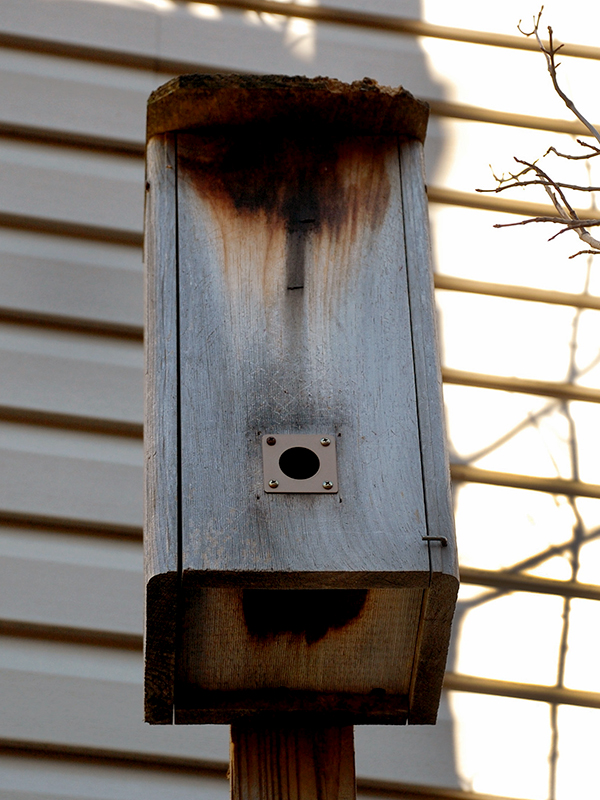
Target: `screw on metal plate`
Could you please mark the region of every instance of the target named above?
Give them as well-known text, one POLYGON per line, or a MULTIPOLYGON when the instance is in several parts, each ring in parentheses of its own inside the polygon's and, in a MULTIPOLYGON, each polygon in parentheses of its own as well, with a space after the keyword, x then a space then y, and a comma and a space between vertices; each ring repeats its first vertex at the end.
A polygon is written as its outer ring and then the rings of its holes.
POLYGON ((272 436, 271 436, 266 439, 266 441, 267 445, 272 446, 274 446, 276 443, 276 438, 272 436))
POLYGON ((440 536, 422 536, 422 541, 436 541, 441 543, 442 547, 448 547, 448 541, 446 537, 440 536))
POLYGON ((268 482, 269 487, 273 489, 277 488, 279 486, 279 482, 276 480, 273 479, 268 482))
POLYGON ((329 490, 331 490, 333 487, 333 483, 330 481, 324 481, 322 485, 324 489, 329 490))
POLYGON ((324 447, 326 447, 330 445, 331 444, 331 440, 327 437, 323 437, 322 439, 321 437, 320 444, 324 447))

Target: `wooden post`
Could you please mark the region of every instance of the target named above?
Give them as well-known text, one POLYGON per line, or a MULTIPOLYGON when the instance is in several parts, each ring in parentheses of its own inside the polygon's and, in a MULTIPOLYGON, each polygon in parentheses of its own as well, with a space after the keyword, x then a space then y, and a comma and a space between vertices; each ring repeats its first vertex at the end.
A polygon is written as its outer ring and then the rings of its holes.
POLYGON ((230 772, 232 800, 353 800, 356 796, 354 758, 353 726, 325 727, 317 725, 302 727, 248 724, 240 723, 231 726, 231 753, 230 772))

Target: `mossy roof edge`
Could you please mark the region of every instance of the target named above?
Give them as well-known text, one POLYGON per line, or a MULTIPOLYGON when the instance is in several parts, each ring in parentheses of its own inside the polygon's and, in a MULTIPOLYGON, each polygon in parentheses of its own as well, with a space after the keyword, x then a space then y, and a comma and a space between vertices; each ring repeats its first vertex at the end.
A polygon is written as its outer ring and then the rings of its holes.
POLYGON ((393 88, 380 85, 368 78, 348 84, 338 80, 323 77, 309 78, 301 76, 190 74, 174 78, 153 92, 148 101, 147 138, 169 132, 216 127, 237 127, 249 124, 273 125, 299 132, 303 129, 314 131, 320 128, 338 128, 350 135, 396 135, 424 141, 429 113, 428 105, 401 87, 393 88))

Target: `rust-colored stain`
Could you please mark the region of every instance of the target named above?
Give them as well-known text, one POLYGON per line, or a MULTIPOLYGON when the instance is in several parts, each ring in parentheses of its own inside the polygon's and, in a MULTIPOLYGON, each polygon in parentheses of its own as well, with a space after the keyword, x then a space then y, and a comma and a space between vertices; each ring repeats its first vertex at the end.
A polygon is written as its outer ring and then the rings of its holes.
POLYGON ((169 82, 153 93, 148 104, 148 137, 169 131, 176 135, 178 154, 178 182, 192 188, 198 198, 210 246, 216 247, 231 295, 242 285, 260 287, 266 302, 281 296, 280 289, 287 289, 291 303, 302 303, 308 249, 335 251, 336 274, 341 277, 352 260, 350 250, 360 238, 367 238, 385 220, 390 201, 390 153, 397 152, 399 139, 424 139, 428 114, 427 106, 401 88, 385 87, 368 78, 349 84, 325 77, 222 75, 184 75, 169 82))
POLYGON ((309 230, 319 230, 325 226, 338 232, 355 209, 357 201, 363 200, 372 226, 377 227, 384 218, 390 194, 389 180, 381 168, 386 152, 397 144, 388 137, 368 137, 344 138, 306 133, 299 136, 283 136, 281 130, 257 125, 249 125, 241 130, 229 131, 220 136, 186 135, 179 137, 179 167, 182 179, 190 181, 200 196, 217 204, 222 204, 241 215, 257 216, 263 211, 270 224, 283 223, 291 237, 309 230))
MULTIPOLYGON (((337 135, 303 133, 297 136, 283 136, 281 130, 250 124, 241 129, 217 136, 183 135, 179 137, 179 161, 180 179, 189 182, 212 216, 214 225, 221 231, 224 248, 250 239, 257 225, 270 231, 273 243, 284 236, 285 284, 289 291, 303 290, 305 284, 306 248, 311 238, 327 233, 334 241, 345 240, 346 248, 366 232, 376 230, 384 221, 392 188, 384 165, 389 151, 398 147, 396 141, 389 137, 341 138, 337 135)), ((265 251, 264 269, 268 271, 270 259, 265 251)))
POLYGON ((242 607, 246 626, 251 636, 261 639, 270 639, 279 635, 288 633, 298 637, 304 637, 308 645, 318 642, 332 629, 340 629, 359 617, 366 603, 368 590, 348 589, 246 589, 243 593, 242 607))

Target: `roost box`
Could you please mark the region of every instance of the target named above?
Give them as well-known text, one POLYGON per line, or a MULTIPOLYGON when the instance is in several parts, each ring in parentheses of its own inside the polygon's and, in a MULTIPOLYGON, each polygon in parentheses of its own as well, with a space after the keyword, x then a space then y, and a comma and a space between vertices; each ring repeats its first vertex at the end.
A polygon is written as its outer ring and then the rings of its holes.
POLYGON ((350 85, 327 79, 190 75, 169 82, 150 97, 148 123, 146 233, 147 287, 147 562, 146 713, 149 723, 209 723, 285 714, 287 719, 317 719, 334 724, 435 722, 458 583, 436 341, 422 152, 428 109, 405 91, 382 88, 368 80, 350 85))

